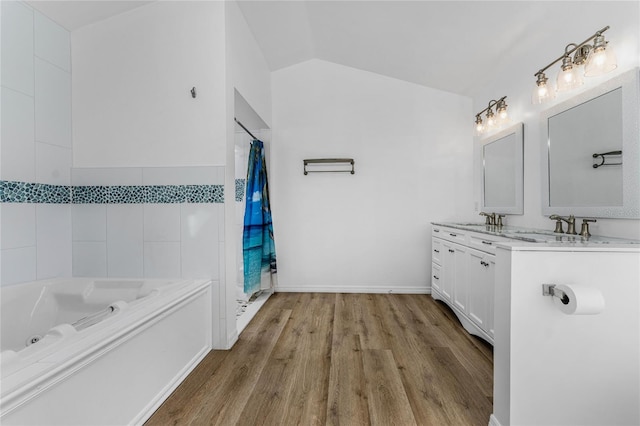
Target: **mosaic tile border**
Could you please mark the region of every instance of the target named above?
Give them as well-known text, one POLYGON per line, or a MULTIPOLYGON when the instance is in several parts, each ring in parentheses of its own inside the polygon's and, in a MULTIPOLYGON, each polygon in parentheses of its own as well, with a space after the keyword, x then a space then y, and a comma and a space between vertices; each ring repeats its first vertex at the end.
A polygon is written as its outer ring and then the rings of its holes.
POLYGON ((17 203, 98 204, 130 204, 153 203, 224 203, 224 185, 162 185, 146 186, 142 185, 122 186, 62 186, 32 183, 8 181, 0 181, 0 202, 17 203))
POLYGON ((66 186, 34 183, 11 181, 0 181, 0 202, 17 203, 38 203, 61 204, 67 204, 71 203, 71 186, 66 186))
POLYGON ((242 202, 244 198, 246 185, 246 179, 235 179, 235 201, 238 202, 242 202))

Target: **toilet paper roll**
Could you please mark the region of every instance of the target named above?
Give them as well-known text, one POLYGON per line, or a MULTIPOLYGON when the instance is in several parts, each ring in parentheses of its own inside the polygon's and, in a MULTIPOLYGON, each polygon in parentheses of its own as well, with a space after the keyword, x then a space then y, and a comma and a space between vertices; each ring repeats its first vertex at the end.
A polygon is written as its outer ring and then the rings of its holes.
POLYGON ((589 287, 574 285, 557 285, 554 290, 560 290, 566 294, 565 298, 554 297, 554 302, 562 312, 568 315, 593 315, 601 313, 605 307, 605 302, 602 293, 597 289, 589 287))

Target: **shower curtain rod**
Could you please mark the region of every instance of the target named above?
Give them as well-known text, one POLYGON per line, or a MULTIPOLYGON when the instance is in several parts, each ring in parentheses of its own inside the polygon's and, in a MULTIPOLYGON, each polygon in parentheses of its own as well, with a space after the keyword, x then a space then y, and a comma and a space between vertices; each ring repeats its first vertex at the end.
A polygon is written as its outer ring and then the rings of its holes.
POLYGON ((234 117, 234 121, 247 133, 255 140, 258 140, 258 138, 253 135, 241 122, 234 117))

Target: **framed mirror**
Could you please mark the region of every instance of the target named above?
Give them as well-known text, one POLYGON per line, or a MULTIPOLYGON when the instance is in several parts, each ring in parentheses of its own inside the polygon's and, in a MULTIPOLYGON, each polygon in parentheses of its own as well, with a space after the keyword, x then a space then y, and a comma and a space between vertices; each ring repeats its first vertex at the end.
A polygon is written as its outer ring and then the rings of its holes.
POLYGON ((542 150, 542 214, 547 215, 553 214, 608 218, 640 218, 640 150, 638 69, 634 69, 581 94, 542 113, 541 122, 543 139, 542 150))
POLYGON ((481 193, 482 211, 509 214, 523 214, 523 124, 519 123, 481 141, 482 145, 482 156, 483 178, 481 193))

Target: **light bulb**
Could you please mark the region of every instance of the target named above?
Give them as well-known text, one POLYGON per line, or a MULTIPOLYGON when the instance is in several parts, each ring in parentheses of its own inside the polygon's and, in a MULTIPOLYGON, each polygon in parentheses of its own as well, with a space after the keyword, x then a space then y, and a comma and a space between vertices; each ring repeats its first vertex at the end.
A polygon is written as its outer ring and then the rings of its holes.
POLYGON ((617 68, 617 59, 615 53, 611 47, 607 45, 603 35, 595 36, 594 42, 594 46, 588 56, 585 67, 585 76, 591 77, 598 76, 611 71, 617 68))
POLYGON ((485 126, 479 114, 476 116, 475 127, 475 134, 479 136, 483 134, 485 129, 485 126))
POLYGON ((570 56, 566 55, 563 59, 561 70, 557 75, 557 79, 556 90, 559 92, 570 90, 578 87, 582 85, 583 83, 582 73, 578 66, 575 66, 572 61, 570 56))
POLYGON ((499 123, 502 123, 508 121, 508 118, 507 105, 503 98, 497 104, 497 114, 499 123))
POLYGON ((487 118, 487 129, 491 129, 495 127, 497 123, 497 121, 492 109, 489 109, 487 112, 486 116, 487 118))

